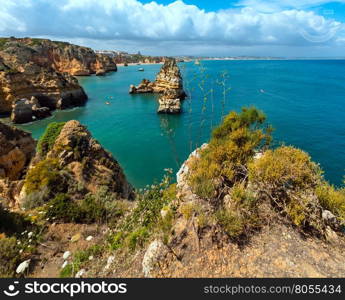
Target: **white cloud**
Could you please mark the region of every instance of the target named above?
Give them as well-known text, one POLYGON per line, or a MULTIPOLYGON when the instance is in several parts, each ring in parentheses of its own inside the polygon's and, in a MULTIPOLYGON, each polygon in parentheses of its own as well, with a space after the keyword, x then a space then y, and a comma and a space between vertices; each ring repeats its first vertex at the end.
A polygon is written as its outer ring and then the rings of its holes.
MULTIPOLYGON (((215 12, 206 12, 196 6, 177 1, 167 5, 161 5, 154 2, 143 4, 136 0, 26 0, 24 6, 21 2, 14 0, 2 0, 5 4, 0 7, 0 33, 10 35, 44 36, 99 41, 113 40, 132 41, 142 45, 154 42, 158 44, 173 42, 187 45, 205 45, 217 47, 223 46, 227 47, 268 46, 285 46, 296 47, 315 46, 316 43, 324 45, 338 44, 343 40, 344 24, 309 11, 294 9, 278 10, 267 14, 257 10, 254 5, 265 1, 257 0, 244 0, 239 3, 246 6, 242 8, 223 10, 215 12)), ((292 6, 299 3, 295 0, 282 0, 287 5, 292 6)), ((313 1, 303 0, 305 4, 313 1)), ((276 4, 282 1, 271 1, 276 4)))
POLYGON ((267 12, 271 12, 280 10, 285 9, 293 9, 291 8, 300 9, 304 9, 312 7, 315 7, 330 3, 345 3, 345 0, 268 0, 270 1, 264 0, 241 0, 235 5, 239 6, 252 7, 260 11, 267 12))
POLYGON ((9 31, 13 28, 14 28, 19 32, 24 32, 26 29, 25 23, 22 22, 10 13, 11 9, 12 11, 16 4, 11 1, 4 0, 1 4, 0 13, 0 34, 9 31))

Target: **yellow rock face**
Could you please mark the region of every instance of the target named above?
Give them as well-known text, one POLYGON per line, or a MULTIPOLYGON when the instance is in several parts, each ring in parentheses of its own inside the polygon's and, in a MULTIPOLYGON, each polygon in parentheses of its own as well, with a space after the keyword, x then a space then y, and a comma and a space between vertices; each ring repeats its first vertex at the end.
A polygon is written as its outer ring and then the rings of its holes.
POLYGON ((18 175, 23 169, 26 164, 26 155, 20 149, 16 148, 6 154, 0 157, 0 165, 2 166, 3 174, 4 177, 8 177, 11 180, 17 179, 18 175))
POLYGON ((96 54, 92 49, 61 42, 53 42, 49 40, 32 39, 28 38, 18 39, 12 39, 10 38, 0 50, 0 113, 10 113, 14 102, 22 98, 29 98, 34 96, 39 99, 41 106, 51 109, 62 108, 82 105, 86 101, 87 97, 84 91, 74 76, 75 75, 86 75, 95 74, 98 70, 111 71, 116 71, 117 67, 114 61, 111 57, 101 54, 96 54))
POLYGON ((11 127, 0 122, 0 145, 1 143, 0 152, 0 179, 15 180, 20 179, 21 176, 25 168, 29 163, 35 152, 36 142, 32 138, 30 134, 19 129, 11 127))

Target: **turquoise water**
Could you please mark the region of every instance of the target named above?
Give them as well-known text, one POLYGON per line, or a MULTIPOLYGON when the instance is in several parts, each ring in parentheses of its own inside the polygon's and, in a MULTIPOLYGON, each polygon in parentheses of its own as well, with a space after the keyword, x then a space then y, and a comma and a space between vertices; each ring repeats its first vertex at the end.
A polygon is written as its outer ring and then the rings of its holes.
POLYGON ((128 95, 129 84, 138 84, 143 77, 153 80, 161 65, 144 65, 145 72, 137 72, 138 66, 120 67, 118 72, 111 73, 104 77, 80 77, 79 80, 89 96, 89 101, 85 107, 55 112, 52 118, 25 125, 21 127, 32 132, 35 139, 40 136, 49 122, 75 119, 86 125, 96 139, 119 161, 131 183, 139 188, 160 180, 164 172, 164 168, 172 168, 175 172, 195 147, 208 140, 211 128, 219 122, 223 113, 232 110, 238 110, 243 106, 254 105, 266 112, 269 121, 275 129, 274 136, 276 145, 284 142, 298 147, 310 153, 313 159, 318 162, 325 171, 326 179, 335 184, 341 184, 345 171, 345 61, 203 61, 201 67, 188 62, 180 64, 184 77, 185 85, 191 97, 184 101, 182 115, 156 115, 157 103, 155 95, 128 95), (228 71, 227 85, 232 88, 224 101, 222 91, 222 71, 228 71), (205 92, 208 96, 204 102, 203 98, 205 92), (110 106, 104 103, 110 101, 110 106))

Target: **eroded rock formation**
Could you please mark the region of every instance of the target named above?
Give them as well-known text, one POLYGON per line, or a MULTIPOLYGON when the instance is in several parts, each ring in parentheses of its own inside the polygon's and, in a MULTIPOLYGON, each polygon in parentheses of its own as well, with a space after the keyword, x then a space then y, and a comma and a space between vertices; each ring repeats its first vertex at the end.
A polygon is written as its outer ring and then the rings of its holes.
MULTIPOLYGON (((303 277, 336 277, 345 275, 343 251, 345 246, 345 237, 341 231, 335 232, 328 225, 325 240, 310 236, 306 237, 294 227, 289 225, 276 216, 269 204, 260 207, 267 218, 271 213, 270 222, 252 236, 250 241, 242 244, 232 241, 216 223, 215 219, 211 217, 215 210, 211 203, 196 195, 189 184, 188 177, 192 171, 191 166, 194 160, 200 157, 201 151, 207 148, 207 143, 191 153, 189 157, 183 164, 177 174, 177 190, 176 199, 171 205, 177 213, 171 231, 171 235, 167 244, 169 251, 167 251, 161 240, 155 240, 148 246, 145 254, 142 259, 142 276, 151 277, 303 277)), ((328 220, 332 224, 336 223, 335 216, 325 209, 321 217, 328 220)), ((140 276, 136 271, 132 270, 133 276, 140 276)), ((233 201, 225 196, 223 201, 233 201)))
POLYGON ((32 162, 29 170, 25 177, 25 182, 21 191, 19 199, 19 205, 22 206, 30 199, 39 197, 44 201, 48 201, 55 197, 58 193, 63 193, 74 199, 79 199, 84 197, 88 193, 97 193, 100 188, 106 188, 109 193, 113 194, 116 198, 127 199, 132 199, 134 196, 133 188, 127 181, 123 171, 119 164, 110 153, 105 150, 91 135, 89 131, 77 121, 73 120, 64 124, 60 132, 53 142, 49 147, 44 146, 45 151, 38 152, 32 162), (47 181, 39 175, 47 171, 47 177, 51 176, 47 181))
POLYGON ((52 148, 47 154, 47 158, 58 158, 60 168, 68 169, 74 179, 78 182, 83 184, 88 191, 96 192, 99 187, 103 185, 107 187, 111 192, 117 193, 121 197, 127 199, 133 197, 133 190, 131 186, 127 181, 122 169, 119 164, 110 153, 105 150, 91 135, 85 126, 81 125, 78 121, 73 120, 66 123, 62 129, 52 148))
POLYGON ((162 95, 160 96, 159 101, 158 113, 162 113, 175 114, 180 113, 181 109, 181 99, 177 90, 173 89, 169 89, 165 91, 164 91, 162 95))
POLYGON ((51 116, 50 108, 46 107, 41 107, 39 100, 36 97, 32 96, 30 100, 25 98, 18 100, 13 103, 12 108, 11 118, 12 122, 17 123, 17 124, 30 122, 30 121, 38 119, 42 119, 51 116))
POLYGON ((37 100, 36 109, 32 113, 33 119, 45 117, 49 115, 46 108, 50 110, 67 108, 82 105, 87 101, 87 96, 74 75, 104 74, 105 72, 118 70, 116 64, 112 58, 106 55, 100 54, 96 54, 92 49, 61 42, 54 42, 49 40, 25 38, 21 39, 9 38, 11 39, 3 39, 0 51, 0 114, 11 114, 14 108, 13 122, 25 122, 30 121, 30 99, 34 96, 37 100), (20 99, 27 99, 17 103, 20 99))
POLYGON ((31 134, 0 122, 0 198, 6 199, 4 205, 14 201, 15 196, 19 194, 21 184, 21 180, 25 174, 28 166, 35 153, 36 143, 31 136, 31 134))
POLYGON ((31 134, 11 126, 5 124, 0 121, 0 145, 1 143, 0 152, 0 178, 7 178, 11 180, 15 180, 20 178, 35 152, 36 143, 31 136, 31 134))
POLYGON ((181 112, 181 102, 186 96, 186 95, 183 89, 183 84, 181 74, 175 59, 171 58, 170 59, 166 59, 160 71, 157 75, 154 83, 147 79, 143 79, 141 83, 137 86, 131 85, 128 93, 134 94, 139 93, 157 93, 161 94, 159 100, 159 107, 157 111, 159 113, 166 113, 173 114, 181 112))

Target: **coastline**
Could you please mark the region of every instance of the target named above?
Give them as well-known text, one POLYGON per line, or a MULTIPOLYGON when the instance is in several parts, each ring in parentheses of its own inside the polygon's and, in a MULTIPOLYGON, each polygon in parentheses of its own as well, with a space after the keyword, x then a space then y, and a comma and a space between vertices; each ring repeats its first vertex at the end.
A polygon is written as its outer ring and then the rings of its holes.
MULTIPOLYGON (((202 61, 324 61, 322 60, 328 61, 332 61, 332 60, 336 61, 340 61, 345 60, 345 58, 263 58, 257 57, 259 58, 200 58, 197 60, 202 61)), ((187 61, 185 62, 189 62, 191 61, 187 61)))
MULTIPOLYGON (((148 65, 162 65, 163 63, 164 62, 161 62, 157 63, 128 63, 128 66, 133 66, 148 65)), ((116 65, 119 67, 124 67, 124 63, 117 63, 116 65)))
MULTIPOLYGON (((128 93, 128 87, 134 82, 138 84, 143 77, 153 78, 158 67, 139 65, 125 69, 121 66, 120 71, 113 79, 109 76, 106 80, 92 76, 79 78, 81 85, 89 95, 90 100, 84 108, 77 108, 71 112, 65 110, 53 112, 53 119, 35 121, 35 124, 27 124, 19 127, 33 132, 36 138, 40 136, 45 126, 50 122, 55 121, 59 122, 71 119, 76 119, 87 125, 93 134, 126 166, 126 171, 136 187, 140 188, 150 183, 161 176, 163 172, 158 168, 152 168, 149 163, 145 163, 145 169, 149 169, 145 179, 136 175, 139 171, 140 160, 136 161, 127 159, 130 152, 132 157, 138 157, 141 152, 134 149, 129 151, 127 142, 123 143, 122 139, 133 142, 139 142, 145 150, 143 152, 152 154, 147 138, 166 148, 167 153, 163 154, 159 151, 155 152, 151 164, 158 160, 169 167, 176 167, 171 161, 175 159, 170 148, 171 144, 165 144, 166 140, 155 136, 154 129, 157 133, 162 131, 153 113, 156 108, 156 101, 149 101, 150 95, 139 95, 132 99, 128 93), (110 132, 115 105, 117 127, 120 132, 120 139, 110 132), (145 118, 145 122, 151 126, 149 130, 134 129, 142 126, 139 118, 145 118), (136 71, 140 67, 146 70, 142 73, 136 71), (110 105, 104 104, 111 95, 110 105), (133 116, 134 120, 128 121, 128 116, 133 116), (124 131, 126 135, 121 136, 124 131)), ((339 187, 342 183, 340 179, 342 175, 336 161, 332 157, 339 156, 340 142, 336 142, 336 134, 330 134, 326 132, 337 125, 328 124, 324 119, 321 120, 323 128, 320 138, 310 134, 307 142, 292 133, 297 132, 303 117, 309 109, 317 109, 317 103, 323 98, 321 94, 318 96, 312 87, 313 83, 305 77, 310 72, 321 67, 325 74, 340 73, 343 63, 335 65, 324 64, 320 66, 311 64, 293 64, 300 70, 306 69, 301 74, 308 84, 297 85, 293 99, 289 101, 284 100, 291 96, 284 81, 274 81, 276 70, 286 70, 285 75, 292 80, 290 76, 293 72, 291 63, 278 61, 272 65, 269 61, 261 63, 267 64, 265 69, 260 67, 260 61, 251 61, 243 61, 246 67, 226 61, 208 64, 208 71, 213 77, 218 73, 217 68, 232 70, 232 80, 236 81, 238 86, 249 87, 244 93, 232 93, 230 100, 225 108, 230 110, 233 104, 246 105, 251 98, 250 103, 260 105, 264 109, 268 109, 278 103, 285 109, 290 111, 293 106, 298 116, 297 121, 290 122, 291 117, 271 114, 270 117, 271 121, 280 133, 278 138, 297 145, 311 153, 312 157, 319 162, 326 171, 326 177, 339 187), (310 146, 317 141, 321 142, 324 136, 332 137, 330 157, 325 157, 322 151, 317 147, 310 146), (261 77, 265 74, 267 79, 260 82, 255 82, 255 77, 261 77), (246 72, 247 67, 253 69, 253 73, 250 77, 246 72), (290 128, 284 127, 281 123, 281 117, 290 128), (297 103, 307 103, 302 107, 296 107, 297 103), (307 99, 314 99, 310 103, 307 99)), ((340 91, 334 90, 336 96, 334 104, 330 103, 328 113, 340 111, 340 91)), ((178 117, 167 118, 172 127, 176 121, 187 119, 189 115, 186 110, 178 117)), ((175 142, 182 147, 184 138, 183 133, 178 130, 175 142)), ((306 125, 311 128, 317 126, 319 121, 308 118, 306 125)), ((196 122, 192 128, 192 134, 196 140, 199 135, 196 122)), ((179 156, 184 157, 190 153, 181 148, 179 156)), ((340 119, 338 113, 334 113, 334 120, 340 119)), ((200 91, 196 90, 195 97, 201 97, 200 91)), ((191 118, 197 119, 197 109, 191 118)), ((187 64, 193 69, 193 61, 187 64)), ((322 85, 332 85, 331 81, 322 85)), ((196 110, 199 105, 195 100, 196 110)), ((208 120, 213 117, 209 115, 208 120)))

